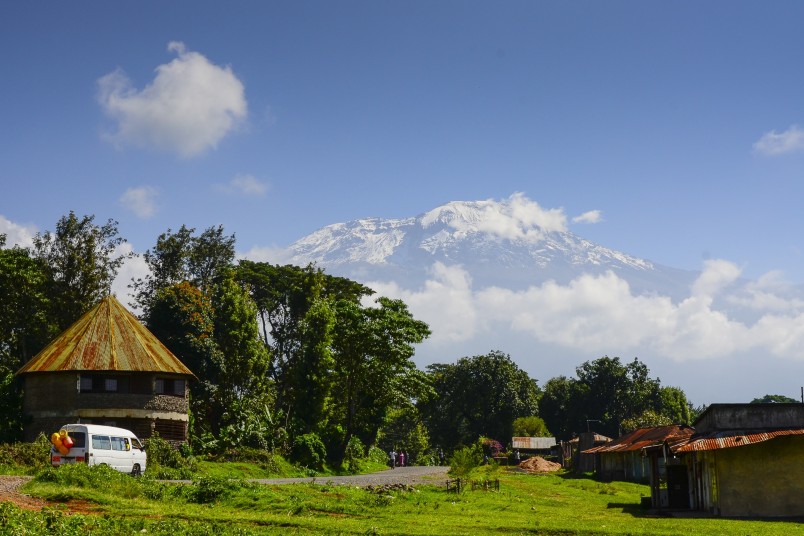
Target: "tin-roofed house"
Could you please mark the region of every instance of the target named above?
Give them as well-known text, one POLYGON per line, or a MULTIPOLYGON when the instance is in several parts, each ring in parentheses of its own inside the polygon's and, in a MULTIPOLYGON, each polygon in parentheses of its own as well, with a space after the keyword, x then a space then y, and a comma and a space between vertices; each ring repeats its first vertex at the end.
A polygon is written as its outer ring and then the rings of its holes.
POLYGON ((667 425, 665 426, 640 428, 606 444, 588 450, 583 453, 597 455, 600 459, 598 474, 603 480, 619 480, 648 483, 651 488, 651 507, 658 508, 686 509, 690 507, 688 470, 683 460, 673 454, 674 449, 686 443, 696 430, 686 425, 667 425))
POLYGON ((195 375, 149 331, 113 296, 108 296, 66 330, 21 368, 16 374, 24 379, 23 411, 27 421, 24 431, 25 441, 31 441, 41 432, 48 435, 66 423, 89 423, 111 425, 129 429, 141 438, 149 438, 155 431, 163 438, 175 443, 186 442, 188 430, 188 383, 195 375))
POLYGON ((640 428, 601 446, 583 452, 600 455, 600 467, 598 474, 601 479, 608 480, 617 480, 648 483, 651 478, 651 460, 649 455, 656 451, 660 451, 666 444, 673 445, 685 442, 694 433, 694 429, 688 426, 680 425, 668 425, 664 426, 640 428))
POLYGON ((683 456, 691 476, 691 508, 719 515, 733 517, 804 517, 804 408, 804 403, 774 404, 711 404, 694 423, 696 431, 689 441, 673 449, 675 454, 683 456))

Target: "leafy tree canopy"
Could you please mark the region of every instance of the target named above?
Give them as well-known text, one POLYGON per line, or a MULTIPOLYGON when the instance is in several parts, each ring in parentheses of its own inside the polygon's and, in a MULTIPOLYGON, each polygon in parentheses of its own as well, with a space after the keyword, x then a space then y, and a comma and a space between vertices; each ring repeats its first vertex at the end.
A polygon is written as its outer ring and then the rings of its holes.
POLYGON ((513 428, 512 433, 514 437, 550 437, 551 435, 543 419, 537 416, 528 416, 526 417, 520 417, 514 420, 512 427, 513 428))
POLYGON ((797 403, 801 401, 783 395, 773 394, 767 394, 760 398, 756 398, 751 401, 752 404, 763 403, 797 403))
POLYGON ((540 391, 536 380, 532 379, 511 360, 510 356, 499 351, 493 351, 488 354, 462 358, 455 364, 434 364, 427 367, 435 394, 420 402, 421 410, 430 429, 432 442, 449 450, 461 445, 469 445, 482 435, 508 444, 513 434, 513 424, 516 418, 537 415, 540 391))
POLYGON ((636 358, 631 362, 623 364, 618 357, 605 356, 593 361, 588 361, 576 368, 577 379, 562 377, 551 379, 545 386, 545 392, 540 402, 540 413, 550 429, 560 438, 567 439, 574 434, 590 429, 615 438, 623 432, 625 422, 628 426, 649 421, 655 416, 654 422, 667 422, 688 425, 691 419, 690 406, 683 392, 679 388, 661 386, 658 378, 650 378, 647 366, 636 358))
POLYGON ((85 216, 79 219, 72 211, 58 221, 55 232, 38 233, 34 238, 33 256, 41 261, 48 273, 48 291, 53 316, 60 330, 68 328, 85 312, 110 292, 111 286, 123 262, 134 254, 120 253, 120 246, 126 241, 118 235, 117 222, 110 219, 106 224, 99 226, 94 223, 94 216, 85 216))

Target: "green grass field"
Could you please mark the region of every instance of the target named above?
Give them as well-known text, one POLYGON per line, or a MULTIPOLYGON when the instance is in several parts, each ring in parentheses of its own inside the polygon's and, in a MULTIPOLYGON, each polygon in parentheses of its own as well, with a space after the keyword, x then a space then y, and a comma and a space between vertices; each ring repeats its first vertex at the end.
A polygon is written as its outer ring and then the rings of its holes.
POLYGON ((311 484, 268 486, 206 476, 189 485, 176 485, 147 478, 135 479, 101 467, 90 468, 80 465, 42 471, 23 491, 68 505, 70 500, 80 500, 96 509, 93 515, 66 515, 59 507, 38 512, 23 511, 7 503, 0 504, 0 534, 117 534, 121 532, 151 534, 375 534, 398 535, 524 534, 612 534, 747 535, 804 534, 804 524, 780 521, 752 521, 648 516, 639 506, 641 496, 649 493, 646 486, 627 483, 603 483, 587 478, 572 478, 554 474, 536 475, 500 472, 500 491, 447 492, 442 485, 420 486, 413 491, 373 492, 357 487, 311 484))

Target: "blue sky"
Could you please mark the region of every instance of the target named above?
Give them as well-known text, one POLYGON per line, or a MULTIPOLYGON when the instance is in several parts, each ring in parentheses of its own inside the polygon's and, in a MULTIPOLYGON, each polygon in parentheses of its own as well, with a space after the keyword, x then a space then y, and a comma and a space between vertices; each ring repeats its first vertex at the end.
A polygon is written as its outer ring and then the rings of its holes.
POLYGON ((453 200, 506 199, 518 191, 545 209, 562 208, 568 219, 599 210, 595 223, 570 223, 570 230, 596 243, 673 267, 700 271, 707 260, 726 259, 751 279, 778 270, 786 281, 804 283, 804 244, 801 221, 804 180, 804 73, 804 6, 801 2, 517 1, 460 1, 214 2, 5 2, 0 5, 0 66, 3 72, 0 105, 0 231, 21 242, 35 231, 53 230, 58 219, 70 211, 118 220, 120 232, 138 253, 152 246, 160 233, 183 224, 201 229, 218 224, 237 236, 239 251, 283 247, 324 225, 371 216, 393 218, 413 216, 453 200))

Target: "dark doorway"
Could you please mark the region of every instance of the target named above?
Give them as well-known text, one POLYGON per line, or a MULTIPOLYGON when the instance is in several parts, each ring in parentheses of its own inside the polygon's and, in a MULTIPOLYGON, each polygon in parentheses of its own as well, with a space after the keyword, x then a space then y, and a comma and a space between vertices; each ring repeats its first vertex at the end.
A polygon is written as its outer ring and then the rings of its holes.
POLYGON ((668 465, 666 468, 668 492, 668 506, 672 509, 686 509, 690 508, 689 497, 689 483, 686 465, 668 465))

